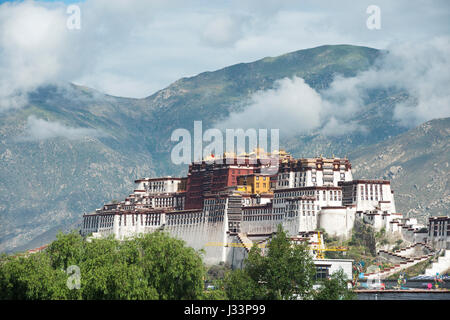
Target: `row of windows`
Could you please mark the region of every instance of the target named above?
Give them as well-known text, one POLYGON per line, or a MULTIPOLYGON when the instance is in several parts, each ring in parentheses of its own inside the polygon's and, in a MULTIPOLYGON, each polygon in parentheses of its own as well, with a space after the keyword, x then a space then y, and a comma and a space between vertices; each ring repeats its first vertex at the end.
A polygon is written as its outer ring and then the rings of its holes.
POLYGON ((210 204, 224 204, 226 203, 226 199, 207 199, 203 202, 207 205, 210 204))
MULTIPOLYGON (((315 216, 315 211, 303 211, 302 214, 302 216, 315 216)), ((299 216, 299 212, 297 211, 293 212, 295 211, 289 211, 288 216, 289 217, 297 217, 299 216)))
POLYGON ((167 221, 167 225, 187 225, 200 223, 204 222, 204 219, 199 217, 195 218, 189 219, 184 218, 182 219, 170 219, 167 221))
MULTIPOLYGON (((291 192, 275 193, 275 196, 274 203, 283 203, 284 201, 285 200, 281 198, 289 197, 302 196, 316 196, 316 200, 320 200, 320 193, 319 191, 313 192, 315 191, 294 191, 296 192, 291 192)), ((341 191, 333 190, 335 191, 331 190, 329 192, 329 200, 333 201, 341 201, 341 191)), ((322 198, 325 202, 326 198, 326 192, 324 189, 322 192, 322 198)))
POLYGON ((431 231, 433 230, 433 235, 436 236, 442 236, 446 235, 449 236, 450 234, 450 224, 449 222, 446 226, 444 223, 440 223, 438 224, 434 224, 434 227, 429 226, 429 235, 431 235, 431 231))
POLYGON ((145 220, 145 224, 146 226, 155 225, 160 225, 161 215, 159 214, 147 214, 145 220))
POLYGON ((379 199, 383 201, 382 196, 381 186, 378 184, 366 184, 360 186, 360 199, 363 200, 374 200, 378 201, 379 199))
POLYGON ((84 224, 84 228, 86 229, 90 229, 97 228, 98 224, 98 216, 94 216, 86 218, 85 218, 83 222, 84 224))
MULTIPOLYGON (((285 203, 286 201, 285 199, 281 198, 277 199, 274 199, 274 203, 276 204, 285 203)), ((310 204, 314 203, 314 200, 297 200, 300 201, 308 203, 312 203, 310 204)))
POLYGON ((317 210, 320 210, 320 206, 318 204, 317 206, 308 204, 291 204, 286 206, 286 210, 298 210, 302 209, 302 211, 309 210, 315 210, 315 207, 317 207, 317 210))
MULTIPOLYGON (((310 190, 311 191, 295 191, 283 192, 279 192, 275 193, 275 198, 281 198, 297 196, 312 196, 316 193, 315 192, 310 190)), ((316 192, 318 192, 317 190, 316 192)))
POLYGON ((254 215, 259 214, 270 213, 273 211, 270 209, 255 209, 245 210, 244 208, 243 213, 243 215, 254 215))
POLYGON ((174 198, 156 198, 154 199, 155 207, 172 207, 174 204, 174 198))
POLYGON ((112 227, 113 223, 114 215, 110 215, 106 216, 100 216, 99 223, 99 228, 103 228, 112 227))
POLYGON ((204 222, 204 218, 202 212, 197 212, 199 213, 191 213, 185 214, 179 215, 181 214, 168 215, 167 218, 167 225, 188 224, 192 224, 204 222))
POLYGON ((211 215, 208 219, 208 222, 214 222, 223 221, 223 215, 219 216, 212 217, 211 215))
POLYGON ((268 221, 272 220, 273 216, 271 215, 257 215, 253 216, 247 216, 243 217, 243 221, 268 221))
POLYGON ((224 211, 225 209, 225 205, 223 204, 217 205, 217 204, 215 205, 205 205, 204 207, 204 211, 215 211, 219 210, 224 211))

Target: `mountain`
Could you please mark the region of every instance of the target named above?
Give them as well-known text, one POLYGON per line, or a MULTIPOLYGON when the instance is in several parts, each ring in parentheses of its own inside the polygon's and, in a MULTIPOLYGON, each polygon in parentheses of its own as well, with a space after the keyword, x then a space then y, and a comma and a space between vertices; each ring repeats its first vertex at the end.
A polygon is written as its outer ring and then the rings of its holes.
MULTIPOLYGON (((238 64, 215 71, 202 73, 196 76, 182 79, 144 99, 132 99, 109 96, 89 88, 73 85, 61 84, 42 87, 29 94, 28 103, 24 108, 5 112, 0 119, 0 251, 10 251, 35 247, 45 243, 55 235, 58 229, 66 230, 79 224, 83 212, 90 212, 107 201, 124 198, 133 189, 133 180, 143 176, 186 175, 187 166, 171 164, 170 151, 175 144, 170 141, 171 132, 177 128, 193 129, 193 120, 203 120, 204 130, 233 112, 245 108, 252 94, 259 90, 272 88, 275 81, 281 78, 299 76, 316 91, 327 88, 336 76, 352 77, 374 65, 383 52, 373 48, 345 45, 334 45, 302 50, 275 57, 269 57, 254 62, 238 64), (79 135, 88 132, 93 134, 79 135)), ((314 156, 321 153, 343 155, 358 148, 382 142, 405 132, 391 117, 394 103, 407 98, 406 92, 391 91, 371 92, 361 109, 355 116, 355 120, 367 127, 368 132, 347 134, 339 137, 326 137, 318 133, 282 139, 280 143, 296 156, 314 156)))
POLYGON ((450 204, 450 170, 449 166, 450 160, 450 118, 432 120, 402 134, 377 144, 359 148, 348 155, 353 165, 353 174, 355 178, 381 178, 390 180, 394 191, 397 210, 407 216, 417 218, 425 224, 427 216, 447 215, 450 204))

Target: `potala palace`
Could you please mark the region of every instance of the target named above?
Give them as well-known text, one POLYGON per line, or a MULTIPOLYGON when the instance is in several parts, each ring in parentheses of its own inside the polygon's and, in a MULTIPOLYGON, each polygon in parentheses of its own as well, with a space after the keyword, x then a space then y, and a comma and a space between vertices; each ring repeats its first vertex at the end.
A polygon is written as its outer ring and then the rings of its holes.
POLYGON ((345 158, 307 158, 295 159, 283 150, 277 154, 278 168, 275 174, 267 174, 262 160, 275 154, 261 153, 254 157, 250 154, 239 155, 225 154, 219 159, 205 159, 200 163, 191 163, 186 177, 143 178, 135 181, 135 190, 123 201, 106 204, 92 213, 84 214, 81 232, 83 236, 102 237, 112 235, 121 240, 141 234, 161 230, 185 241, 188 246, 205 251, 204 261, 209 264, 223 262, 239 267, 252 245, 264 246, 281 223, 293 241, 307 241, 317 243, 317 229, 324 230, 327 234, 344 238, 348 238, 357 219, 373 226, 375 230, 385 229, 387 233, 396 233, 411 242, 420 242, 429 234, 421 232, 416 220, 404 218, 396 209, 393 190, 388 180, 353 180, 351 163, 345 158))

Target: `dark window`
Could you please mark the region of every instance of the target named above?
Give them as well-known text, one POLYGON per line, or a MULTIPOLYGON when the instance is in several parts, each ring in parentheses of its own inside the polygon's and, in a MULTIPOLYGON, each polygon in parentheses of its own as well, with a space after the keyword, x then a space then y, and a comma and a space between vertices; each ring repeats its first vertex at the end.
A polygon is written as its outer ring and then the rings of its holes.
POLYGON ((318 280, 327 279, 329 276, 329 265, 316 265, 316 280, 318 280))

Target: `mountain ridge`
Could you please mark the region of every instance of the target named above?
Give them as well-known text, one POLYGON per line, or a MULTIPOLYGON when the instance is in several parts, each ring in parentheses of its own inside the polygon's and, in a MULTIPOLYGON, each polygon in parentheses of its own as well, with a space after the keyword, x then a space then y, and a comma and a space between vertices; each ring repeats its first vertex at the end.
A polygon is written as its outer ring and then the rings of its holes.
MULTIPOLYGON (((46 233, 50 239, 57 225, 62 229, 76 224, 84 211, 91 211, 101 206, 104 202, 125 197, 132 189, 134 179, 144 176, 185 175, 188 168, 171 164, 170 151, 174 144, 170 140, 171 132, 177 128, 192 129, 194 120, 202 120, 205 129, 237 110, 242 110, 253 93, 273 87, 275 81, 281 78, 297 76, 304 78, 306 83, 316 90, 326 88, 338 74, 349 78, 373 66, 382 53, 377 49, 347 45, 325 45, 243 64, 239 64, 181 79, 143 99, 126 98, 107 95, 93 89, 75 85, 50 86, 42 87, 29 94, 29 103, 24 108, 6 113, 0 120, 0 223, 0 251, 6 251, 40 245, 36 239, 46 233), (106 134, 96 137, 85 137, 73 140, 60 136, 44 140, 18 142, 13 139, 27 131, 27 119, 31 115, 44 120, 49 127, 57 123, 70 128, 88 128, 100 130, 106 134)), ((383 92, 372 95, 371 101, 361 107, 362 118, 356 119, 372 130, 366 135, 355 133, 336 138, 315 134, 307 136, 297 136, 279 142, 296 156, 315 155, 322 153, 343 155, 356 148, 380 142, 406 132, 406 128, 399 127, 392 117, 392 109, 396 101, 407 98, 404 92, 383 92), (381 118, 374 110, 386 110, 381 118)))

